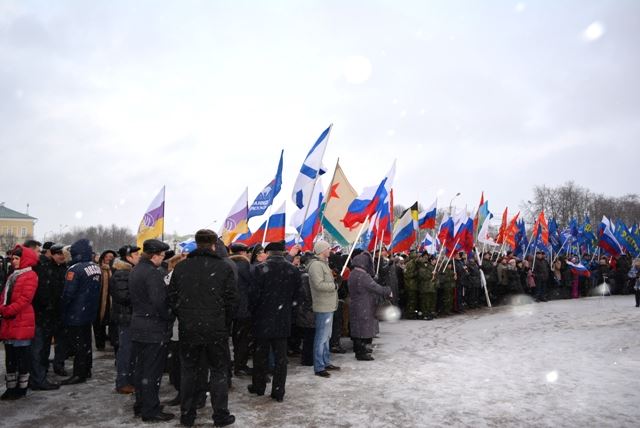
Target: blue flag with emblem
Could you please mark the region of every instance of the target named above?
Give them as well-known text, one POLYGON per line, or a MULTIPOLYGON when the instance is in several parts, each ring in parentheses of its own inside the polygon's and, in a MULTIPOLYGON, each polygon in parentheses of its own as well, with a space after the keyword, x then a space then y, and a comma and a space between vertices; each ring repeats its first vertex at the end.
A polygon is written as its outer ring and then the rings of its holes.
POLYGON ((274 199, 281 189, 282 183, 283 152, 285 150, 282 150, 275 178, 260 192, 251 205, 248 210, 248 214, 247 219, 264 214, 268 208, 272 205, 274 199))

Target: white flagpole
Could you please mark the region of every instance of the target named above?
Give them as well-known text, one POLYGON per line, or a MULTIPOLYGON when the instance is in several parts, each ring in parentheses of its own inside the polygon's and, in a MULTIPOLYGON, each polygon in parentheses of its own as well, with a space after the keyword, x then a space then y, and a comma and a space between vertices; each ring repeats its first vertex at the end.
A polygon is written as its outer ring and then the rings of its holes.
POLYGON ((376 270, 376 276, 378 275, 381 262, 381 254, 384 240, 385 230, 382 231, 382 236, 380 242, 379 254, 378 258, 378 262, 376 270))
POLYGON ((369 220, 369 216, 367 216, 365 220, 362 224, 360 228, 356 238, 353 244, 352 245, 347 258, 344 264, 340 273, 340 277, 341 276, 343 275, 350 260, 353 252, 355 248, 355 244, 359 239, 362 233, 364 228, 367 224, 369 220))
POLYGON ((272 203, 269 207, 269 211, 266 223, 265 229, 263 234, 262 243, 261 245, 264 247, 269 224, 269 220, 271 216, 272 207, 273 205, 273 200, 272 203))

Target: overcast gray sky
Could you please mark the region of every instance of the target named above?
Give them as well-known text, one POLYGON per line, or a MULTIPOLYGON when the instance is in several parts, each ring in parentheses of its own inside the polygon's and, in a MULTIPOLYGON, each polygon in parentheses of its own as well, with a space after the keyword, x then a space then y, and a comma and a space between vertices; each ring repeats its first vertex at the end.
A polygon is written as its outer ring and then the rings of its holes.
POLYGON ((507 204, 515 212, 537 184, 558 185, 570 179, 594 191, 616 196, 637 191, 640 125, 640 1, 305 1, 0 1, 0 137, 5 183, 0 198, 11 208, 23 211, 29 202, 31 215, 38 217, 36 237, 65 226, 115 223, 135 229, 156 192, 166 184, 166 232, 190 233, 217 220, 216 230, 241 192, 248 186, 250 202, 275 173, 280 149, 284 149, 284 183, 275 205, 286 199, 291 213, 291 189, 304 156, 320 133, 332 122, 334 126, 324 162, 332 171, 337 157, 356 190, 378 183, 397 157, 396 203, 408 205, 417 199, 427 207, 437 195, 442 207, 459 191, 455 205, 475 207, 483 189, 492 211, 499 214, 507 204))

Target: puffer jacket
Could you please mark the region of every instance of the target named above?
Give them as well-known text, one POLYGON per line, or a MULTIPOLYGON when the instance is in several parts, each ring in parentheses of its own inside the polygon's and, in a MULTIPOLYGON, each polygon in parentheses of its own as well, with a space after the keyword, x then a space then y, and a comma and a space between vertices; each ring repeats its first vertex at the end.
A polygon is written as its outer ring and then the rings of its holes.
POLYGON ((32 306, 32 302, 38 286, 38 276, 32 269, 38 262, 38 256, 34 251, 28 248, 19 245, 15 248, 22 248, 22 254, 18 270, 31 269, 22 273, 16 278, 15 283, 11 287, 7 284, 3 287, 0 293, 0 315, 3 317, 0 320, 0 340, 29 340, 33 338, 35 334, 35 314, 32 306))
POLYGON ((133 266, 125 260, 115 259, 113 265, 113 273, 110 280, 109 291, 112 300, 111 313, 111 320, 115 321, 117 325, 125 327, 130 325, 131 321, 132 311, 131 301, 129 287, 129 276, 133 266))

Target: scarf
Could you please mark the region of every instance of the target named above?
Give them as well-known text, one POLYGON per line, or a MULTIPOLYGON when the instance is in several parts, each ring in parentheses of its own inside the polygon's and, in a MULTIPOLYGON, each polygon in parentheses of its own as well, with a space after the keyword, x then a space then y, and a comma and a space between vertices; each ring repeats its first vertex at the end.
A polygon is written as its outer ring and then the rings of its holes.
POLYGON ((4 287, 2 303, 5 307, 10 301, 13 288, 17 279, 21 274, 31 271, 33 269, 30 267, 26 267, 26 268, 15 270, 9 277, 6 282, 4 287))

